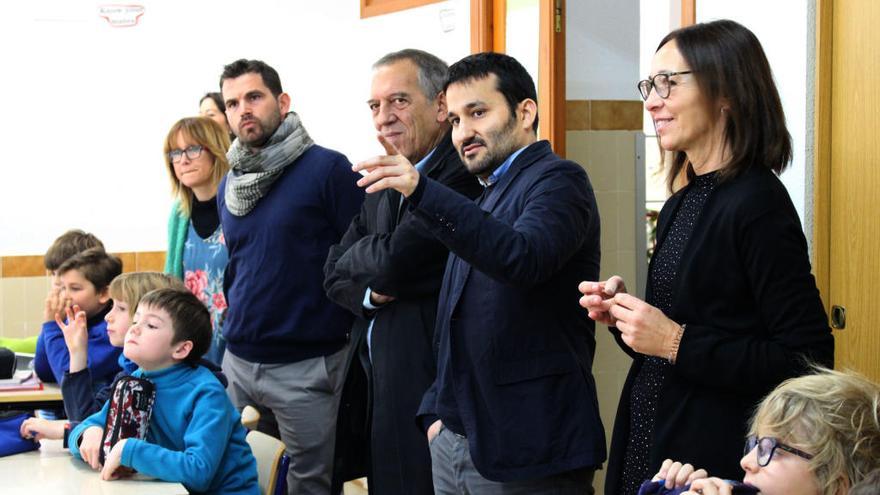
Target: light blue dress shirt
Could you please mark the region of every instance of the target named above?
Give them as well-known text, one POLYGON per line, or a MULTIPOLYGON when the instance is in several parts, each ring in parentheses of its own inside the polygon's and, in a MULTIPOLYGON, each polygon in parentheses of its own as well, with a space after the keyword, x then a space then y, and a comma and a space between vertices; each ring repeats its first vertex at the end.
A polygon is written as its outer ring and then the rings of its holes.
POLYGON ((495 184, 506 172, 514 161, 527 146, 526 146, 519 149, 513 153, 485 180, 478 178, 479 182, 485 187, 489 187, 495 184))
MULTIPOLYGON (((363 307, 368 310, 377 310, 382 306, 376 306, 371 303, 370 298, 372 292, 371 288, 368 287, 365 292, 363 303, 363 307)), ((420 173, 422 172, 426 164, 436 150, 436 148, 434 148, 421 160, 415 165, 416 170, 420 173)), ((367 339, 368 353, 371 361, 372 361, 371 346, 371 339, 374 319, 371 319, 367 332, 367 339)), ((403 198, 402 194, 400 199, 402 207, 403 198)))

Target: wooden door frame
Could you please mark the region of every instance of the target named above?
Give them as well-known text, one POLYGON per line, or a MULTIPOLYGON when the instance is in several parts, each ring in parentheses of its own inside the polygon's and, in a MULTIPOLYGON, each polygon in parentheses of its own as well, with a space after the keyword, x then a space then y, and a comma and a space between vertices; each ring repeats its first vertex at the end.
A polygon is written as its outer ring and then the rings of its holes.
POLYGON ((692 25, 696 23, 696 0, 681 0, 680 13, 680 26, 684 27, 692 25))
POLYGON ((360 19, 381 15, 404 10, 439 2, 443 0, 360 0, 360 19))
POLYGON ((813 207, 812 263, 813 271, 826 311, 830 311, 830 269, 831 167, 831 130, 832 72, 833 0, 816 0, 816 39, 814 136, 813 207))
POLYGON ((471 0, 471 53, 490 52, 505 53, 506 45, 506 0, 471 0))
MULTIPOLYGON (((565 156, 566 71, 565 60, 565 0, 539 0, 539 72, 537 92, 539 104, 539 138, 549 140, 555 152, 561 156, 565 156), (559 14, 559 26, 555 21, 559 14)), ((505 51, 506 29, 506 0, 471 0, 471 53, 491 51, 502 53, 505 51)))

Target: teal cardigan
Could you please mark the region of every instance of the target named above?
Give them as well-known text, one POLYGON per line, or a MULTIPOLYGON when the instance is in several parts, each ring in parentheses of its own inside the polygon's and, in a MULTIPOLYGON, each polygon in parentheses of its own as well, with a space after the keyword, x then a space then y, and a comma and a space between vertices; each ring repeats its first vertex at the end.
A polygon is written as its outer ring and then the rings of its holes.
POLYGON ((184 246, 189 228, 190 218, 181 211, 179 201, 175 201, 172 207, 171 213, 168 224, 168 248, 165 263, 164 272, 174 276, 183 280, 183 256, 184 246))

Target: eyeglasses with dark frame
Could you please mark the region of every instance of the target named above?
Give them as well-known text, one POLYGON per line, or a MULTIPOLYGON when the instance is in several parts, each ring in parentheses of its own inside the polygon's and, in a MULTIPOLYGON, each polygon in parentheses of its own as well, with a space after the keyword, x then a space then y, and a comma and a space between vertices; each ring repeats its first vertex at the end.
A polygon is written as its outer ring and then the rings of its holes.
POLYGON ((766 467, 770 462, 776 449, 780 449, 798 456, 807 460, 811 460, 814 456, 798 449, 782 443, 778 439, 771 437, 757 437, 753 435, 747 438, 744 450, 744 456, 757 447, 756 456, 759 467, 766 467))
POLYGON ((176 149, 171 151, 167 153, 168 159, 173 163, 179 163, 181 160, 183 155, 185 154, 189 160, 194 160, 200 157, 201 154, 204 149, 204 147, 200 145, 191 145, 183 149, 176 149))
POLYGON ((660 98, 664 99, 668 98, 671 90, 670 77, 678 75, 689 74, 694 71, 688 70, 687 71, 667 72, 661 72, 647 79, 639 81, 637 86, 643 100, 647 100, 653 87, 660 98))

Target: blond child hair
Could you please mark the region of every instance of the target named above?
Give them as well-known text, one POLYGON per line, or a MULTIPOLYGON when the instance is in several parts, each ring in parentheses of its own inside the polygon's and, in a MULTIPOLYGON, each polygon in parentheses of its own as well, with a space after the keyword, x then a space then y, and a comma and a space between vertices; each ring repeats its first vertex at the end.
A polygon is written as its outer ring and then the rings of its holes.
POLYGON ((137 307, 142 297, 150 291, 163 288, 185 289, 184 284, 178 279, 170 275, 158 272, 134 272, 122 274, 114 278, 110 285, 109 289, 111 298, 123 301, 128 304, 129 317, 133 318, 137 307))
POLYGON ((808 462, 823 495, 836 495, 844 492, 880 466, 880 386, 851 371, 837 371, 816 367, 816 374, 789 379, 776 388, 761 402, 751 421, 750 435, 773 436, 785 442, 794 443, 814 457, 808 462))

